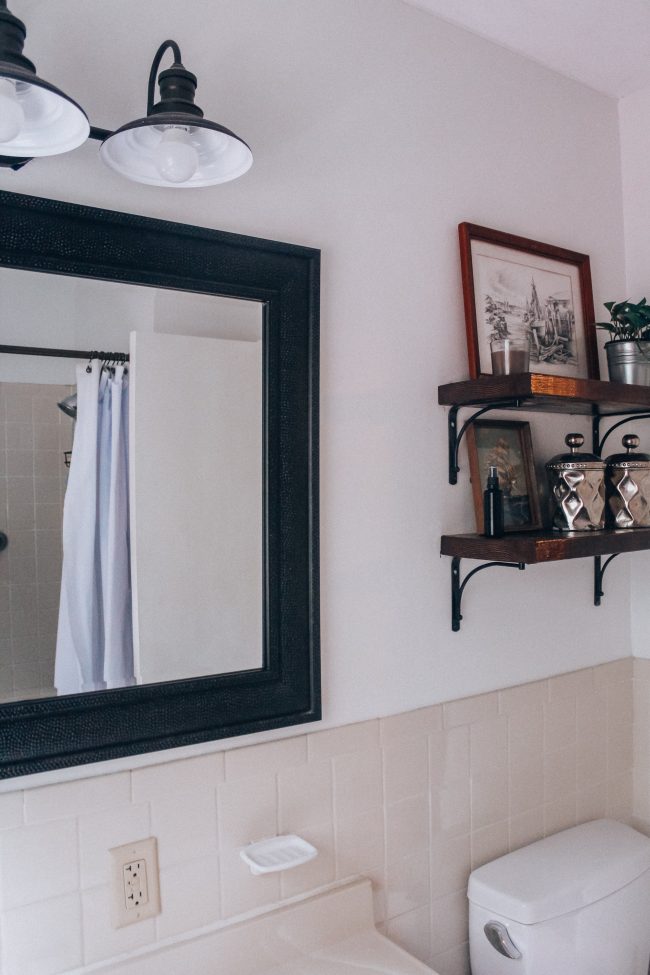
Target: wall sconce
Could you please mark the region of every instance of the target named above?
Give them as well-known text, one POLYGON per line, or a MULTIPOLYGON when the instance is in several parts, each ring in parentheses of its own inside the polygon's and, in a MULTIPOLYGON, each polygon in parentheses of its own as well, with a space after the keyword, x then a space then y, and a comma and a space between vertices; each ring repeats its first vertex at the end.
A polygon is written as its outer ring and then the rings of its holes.
POLYGON ((101 141, 100 156, 108 166, 127 178, 144 184, 182 188, 209 186, 235 179, 244 174, 252 165, 252 153, 247 144, 230 130, 204 118, 203 112, 194 102, 198 78, 183 66, 178 43, 166 40, 156 53, 149 77, 147 115, 123 126, 115 132, 90 126, 87 116, 80 106, 57 88, 37 76, 35 67, 23 54, 26 26, 8 10, 6 0, 0 0, 0 165, 17 170, 36 157, 60 154, 76 148, 90 138, 101 141), (160 73, 161 59, 169 49, 173 52, 174 64, 160 73), (160 102, 154 103, 156 80, 160 88, 160 102))

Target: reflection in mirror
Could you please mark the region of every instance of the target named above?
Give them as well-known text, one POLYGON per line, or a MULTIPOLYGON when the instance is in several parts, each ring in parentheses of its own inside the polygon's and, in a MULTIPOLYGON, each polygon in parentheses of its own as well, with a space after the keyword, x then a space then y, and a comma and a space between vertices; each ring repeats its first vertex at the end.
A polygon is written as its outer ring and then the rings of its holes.
POLYGON ((3 344, 66 350, 103 350, 131 355, 125 368, 81 361, 70 358, 0 353, 0 529, 10 541, 0 556, 0 702, 260 668, 263 664, 263 607, 262 306, 256 302, 0 268, 0 308, 3 344))

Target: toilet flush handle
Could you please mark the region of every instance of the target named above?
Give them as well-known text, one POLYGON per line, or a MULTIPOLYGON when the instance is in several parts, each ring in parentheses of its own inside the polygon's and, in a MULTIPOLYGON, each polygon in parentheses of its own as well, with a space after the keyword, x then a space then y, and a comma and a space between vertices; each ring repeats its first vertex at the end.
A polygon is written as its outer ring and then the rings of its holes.
POLYGON ((513 942, 506 927, 502 923, 495 921, 491 921, 484 925, 484 931, 488 940, 497 951, 506 957, 512 959, 520 959, 522 955, 513 942))

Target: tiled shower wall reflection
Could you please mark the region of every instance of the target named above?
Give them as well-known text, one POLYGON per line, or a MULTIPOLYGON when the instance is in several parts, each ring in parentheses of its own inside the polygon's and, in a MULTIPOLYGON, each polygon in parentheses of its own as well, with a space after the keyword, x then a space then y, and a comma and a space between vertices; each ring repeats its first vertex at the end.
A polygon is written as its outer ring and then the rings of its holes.
POLYGON ((61 538, 62 508, 67 476, 63 453, 72 446, 73 421, 58 409, 57 403, 72 392, 72 386, 0 382, 0 528, 9 536, 9 546, 0 556, 0 700, 22 699, 52 693, 61 568, 61 538))
MULTIPOLYGON (((203 926, 231 923, 240 916, 360 873, 371 877, 375 892, 377 921, 386 934, 443 975, 468 975, 466 882, 471 868, 538 838, 583 821, 606 816, 629 822, 632 814, 633 690, 635 683, 645 731, 637 762, 648 772, 650 661, 637 682, 631 658, 537 682, 389 717, 194 758, 0 796, 0 933, 2 975, 40 975, 84 971, 105 960, 101 971, 112 972, 114 956, 153 949, 163 941, 184 938, 203 926), (115 931, 110 924, 108 848, 153 835, 159 842, 162 913, 157 918, 115 931), (319 848, 317 859, 288 873, 253 877, 238 856, 241 845, 279 833, 299 833, 319 848)), ((158 958, 158 975, 175 975, 179 969, 158 958)))

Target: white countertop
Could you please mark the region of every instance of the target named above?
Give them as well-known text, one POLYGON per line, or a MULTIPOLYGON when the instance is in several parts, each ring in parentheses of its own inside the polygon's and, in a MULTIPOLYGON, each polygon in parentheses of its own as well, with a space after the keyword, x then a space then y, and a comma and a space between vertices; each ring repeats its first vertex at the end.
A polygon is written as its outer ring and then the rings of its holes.
POLYGON ((333 944, 287 964, 266 971, 259 975, 361 975, 366 972, 375 975, 436 975, 432 970, 408 954, 375 930, 367 931, 333 944))
MULTIPOLYGON (((119 964, 112 963, 109 970, 102 963, 92 966, 92 973, 108 972, 112 975, 176 975, 180 972, 191 972, 196 975, 339 975, 437 975, 432 970, 379 933, 374 924, 372 888, 369 879, 360 878, 334 886, 319 893, 231 923, 218 922, 199 937, 150 949, 142 949, 119 964)), ((87 975, 82 968, 72 975, 87 975)))

